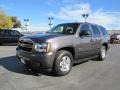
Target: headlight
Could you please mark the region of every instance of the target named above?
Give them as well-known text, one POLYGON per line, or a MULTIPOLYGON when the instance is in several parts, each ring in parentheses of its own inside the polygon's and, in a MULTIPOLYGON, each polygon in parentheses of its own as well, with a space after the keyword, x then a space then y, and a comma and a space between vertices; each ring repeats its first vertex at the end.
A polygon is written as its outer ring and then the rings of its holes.
POLYGON ((39 52, 49 52, 50 48, 50 43, 43 43, 39 44, 41 43, 36 43, 34 49, 39 52))

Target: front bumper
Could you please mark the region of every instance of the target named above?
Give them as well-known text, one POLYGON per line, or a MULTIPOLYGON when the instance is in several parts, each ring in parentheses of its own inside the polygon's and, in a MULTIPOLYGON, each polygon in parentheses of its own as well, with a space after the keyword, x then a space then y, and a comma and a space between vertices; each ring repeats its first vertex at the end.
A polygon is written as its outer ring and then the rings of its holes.
POLYGON ((55 56, 55 54, 51 52, 47 53, 42 53, 36 52, 32 53, 24 51, 18 49, 17 51, 16 49, 16 55, 20 61, 21 59, 21 58, 26 62, 30 62, 32 66, 37 65, 39 64, 39 68, 45 69, 49 69, 53 67, 54 60, 55 56))

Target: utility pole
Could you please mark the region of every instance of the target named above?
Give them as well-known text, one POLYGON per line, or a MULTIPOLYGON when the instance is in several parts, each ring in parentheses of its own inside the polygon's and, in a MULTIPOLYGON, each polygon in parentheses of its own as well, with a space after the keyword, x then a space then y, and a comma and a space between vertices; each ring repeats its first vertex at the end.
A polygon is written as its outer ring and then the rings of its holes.
POLYGON ((28 25, 29 19, 24 19, 25 25, 25 30, 27 33, 28 29, 28 25))
POLYGON ((89 15, 90 14, 85 13, 87 14, 82 14, 82 15, 85 20, 85 22, 86 22, 89 15))
POLYGON ((52 23, 52 19, 53 21, 54 17, 48 17, 49 23, 48 24, 50 27, 51 28, 53 24, 52 23))

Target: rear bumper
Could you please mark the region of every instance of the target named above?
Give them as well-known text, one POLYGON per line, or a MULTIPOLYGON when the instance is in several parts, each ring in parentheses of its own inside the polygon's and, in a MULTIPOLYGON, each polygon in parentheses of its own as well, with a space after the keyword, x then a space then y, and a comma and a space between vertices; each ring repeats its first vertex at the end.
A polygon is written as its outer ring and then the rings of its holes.
POLYGON ((16 55, 20 61, 21 59, 21 58, 26 62, 30 62, 31 64, 31 65, 35 66, 36 64, 37 68, 39 64, 39 68, 45 69, 49 69, 53 67, 54 60, 55 56, 55 54, 51 52, 49 53, 41 53, 35 52, 37 53, 31 53, 20 50, 16 50, 16 55))

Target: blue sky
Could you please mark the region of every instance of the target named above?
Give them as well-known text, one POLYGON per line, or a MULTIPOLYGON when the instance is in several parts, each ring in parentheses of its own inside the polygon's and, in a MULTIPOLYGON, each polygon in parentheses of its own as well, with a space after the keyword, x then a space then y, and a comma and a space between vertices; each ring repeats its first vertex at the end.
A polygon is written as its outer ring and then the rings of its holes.
POLYGON ((0 8, 2 9, 9 15, 17 16, 24 26, 24 24, 23 20, 26 18, 28 18, 30 20, 29 25, 29 29, 33 31, 45 30, 49 29, 48 22, 48 16, 52 16, 54 17, 53 24, 55 25, 59 23, 65 22, 69 22, 84 21, 81 14, 84 13, 89 13, 88 22, 97 23, 98 23, 104 26, 108 29, 120 29, 120 4, 119 6, 120 2, 119 0, 0 0, 0 8))

